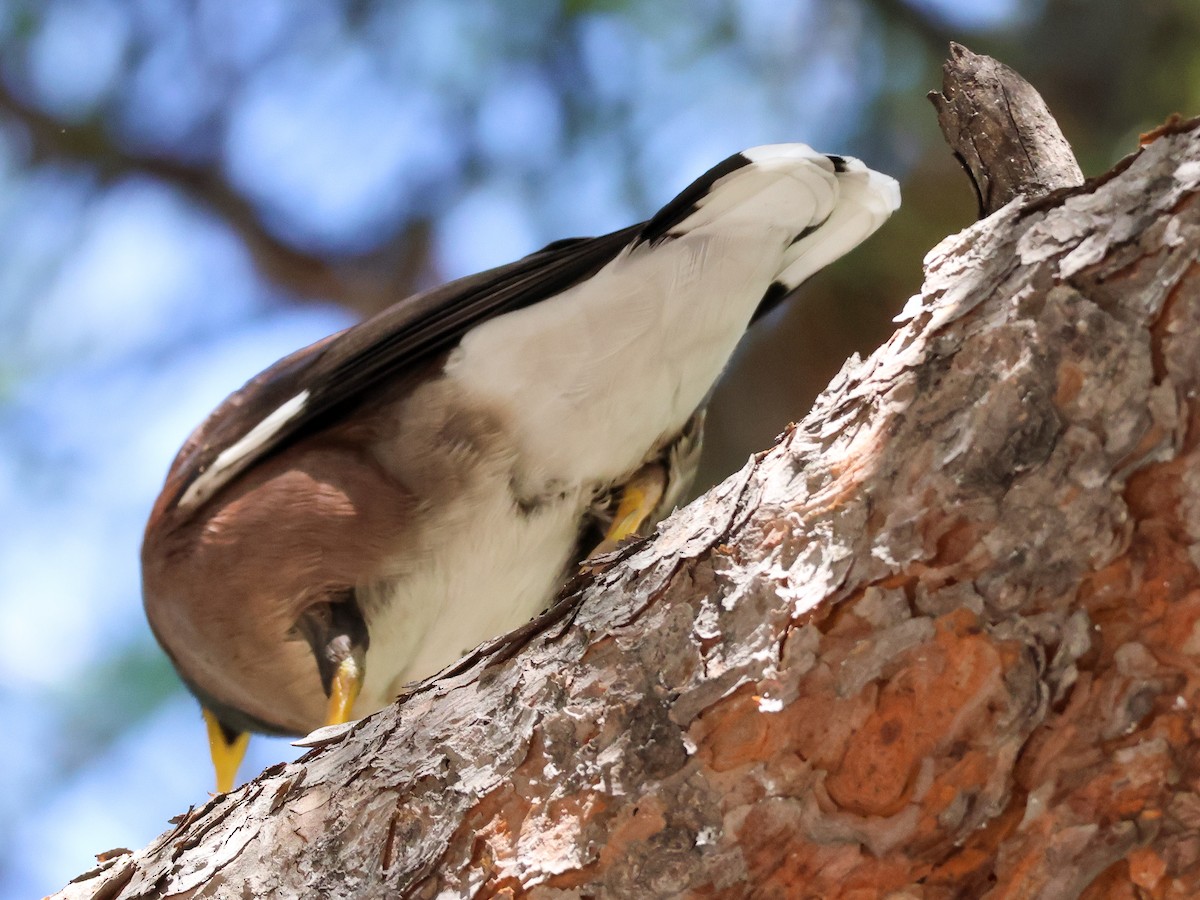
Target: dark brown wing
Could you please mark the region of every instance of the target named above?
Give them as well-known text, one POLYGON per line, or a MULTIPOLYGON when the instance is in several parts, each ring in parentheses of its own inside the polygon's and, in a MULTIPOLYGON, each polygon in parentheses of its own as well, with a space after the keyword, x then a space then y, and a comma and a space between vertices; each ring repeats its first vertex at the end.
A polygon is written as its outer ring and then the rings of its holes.
POLYGON ((543 301, 594 275, 628 245, 646 242, 653 244, 672 238, 673 230, 693 213, 718 181, 751 162, 746 156, 737 153, 703 174, 648 221, 599 237, 558 241, 516 262, 467 277, 404 299, 371 319, 282 359, 229 397, 188 440, 173 464, 155 514, 175 506, 186 515, 202 507, 208 498, 260 460, 341 418, 378 388, 456 344, 467 331, 485 320, 543 301))
POLYGON ((260 460, 344 416, 375 389, 457 343, 468 330, 486 320, 542 301, 593 275, 638 235, 642 223, 601 237, 561 240, 516 262, 466 277, 406 298, 372 318, 293 353, 265 370, 227 398, 186 441, 172 465, 156 513, 178 504, 192 512, 202 507, 209 497, 260 460), (188 490, 216 465, 217 470, 198 486, 204 490, 188 490))

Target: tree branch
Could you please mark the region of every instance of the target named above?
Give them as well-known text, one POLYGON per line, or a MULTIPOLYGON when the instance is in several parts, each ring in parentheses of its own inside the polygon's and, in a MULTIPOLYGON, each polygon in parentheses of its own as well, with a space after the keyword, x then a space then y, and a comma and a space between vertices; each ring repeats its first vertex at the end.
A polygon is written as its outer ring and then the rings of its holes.
POLYGON ((921 9, 916 8, 903 0, 870 0, 870 5, 883 17, 907 30, 918 38, 932 54, 940 54, 951 40, 952 34, 936 17, 921 9))
POLYGON ((264 227, 253 205, 232 188, 215 167, 194 165, 130 151, 112 140, 102 119, 96 118, 80 124, 64 124, 21 100, 0 79, 0 113, 18 124, 29 137, 33 163, 68 162, 88 164, 106 181, 128 174, 144 175, 170 185, 195 202, 218 215, 242 241, 263 278, 299 298, 329 300, 368 316, 416 290, 428 253, 429 229, 425 223, 416 223, 401 231, 392 241, 370 255, 338 263, 295 249, 274 236, 264 227))
POLYGON ((990 57, 979 55, 956 43, 950 43, 951 56, 944 65, 944 91, 929 93, 947 142, 971 178, 979 203, 981 217, 995 212, 1021 194, 1030 199, 1082 184, 1084 178, 1070 147, 1038 92, 1013 70, 990 57))

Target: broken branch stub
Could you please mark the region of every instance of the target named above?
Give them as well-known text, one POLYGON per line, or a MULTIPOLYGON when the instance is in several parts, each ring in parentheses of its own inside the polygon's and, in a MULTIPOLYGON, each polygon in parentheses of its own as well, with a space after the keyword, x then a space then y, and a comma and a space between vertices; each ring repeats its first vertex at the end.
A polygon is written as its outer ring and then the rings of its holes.
POLYGON ((1020 195, 1032 199, 1083 183, 1083 177, 1072 150, 1039 93, 1014 70, 988 56, 976 54, 955 42, 943 68, 944 80, 942 92, 930 92, 944 136, 971 179, 977 195, 981 217, 992 214, 1020 195))

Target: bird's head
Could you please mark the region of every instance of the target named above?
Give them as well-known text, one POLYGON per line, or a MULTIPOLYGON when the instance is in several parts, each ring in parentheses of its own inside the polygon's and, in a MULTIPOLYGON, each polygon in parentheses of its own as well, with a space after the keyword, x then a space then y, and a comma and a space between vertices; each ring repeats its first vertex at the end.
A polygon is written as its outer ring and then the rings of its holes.
POLYGON ((379 572, 402 529, 405 505, 401 496, 387 497, 388 482, 366 456, 345 447, 307 445, 265 461, 194 510, 178 504, 167 489, 148 523, 142 551, 144 603, 151 626, 182 678, 204 707, 221 791, 229 788, 245 745, 244 733, 304 734, 320 726, 349 719, 364 673, 369 630, 355 590, 379 572))

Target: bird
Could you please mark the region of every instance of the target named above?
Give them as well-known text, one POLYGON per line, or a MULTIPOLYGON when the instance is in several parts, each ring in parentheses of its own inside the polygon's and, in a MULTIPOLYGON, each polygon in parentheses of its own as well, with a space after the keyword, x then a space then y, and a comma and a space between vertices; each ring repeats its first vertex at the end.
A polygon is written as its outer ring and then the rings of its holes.
POLYGON ((703 174, 647 220, 603 236, 559 240, 517 261, 408 296, 375 316, 284 357, 231 395, 184 441, 148 518, 141 551, 143 604, 153 634, 202 708, 220 793, 231 790, 251 732, 299 736, 380 710, 487 639, 505 634, 546 609, 583 560, 628 538, 644 535, 679 503, 695 474, 707 400, 748 326, 795 292, 802 282, 873 234, 901 203, 897 182, 851 157, 817 152, 803 143, 762 145, 732 155, 703 174))

